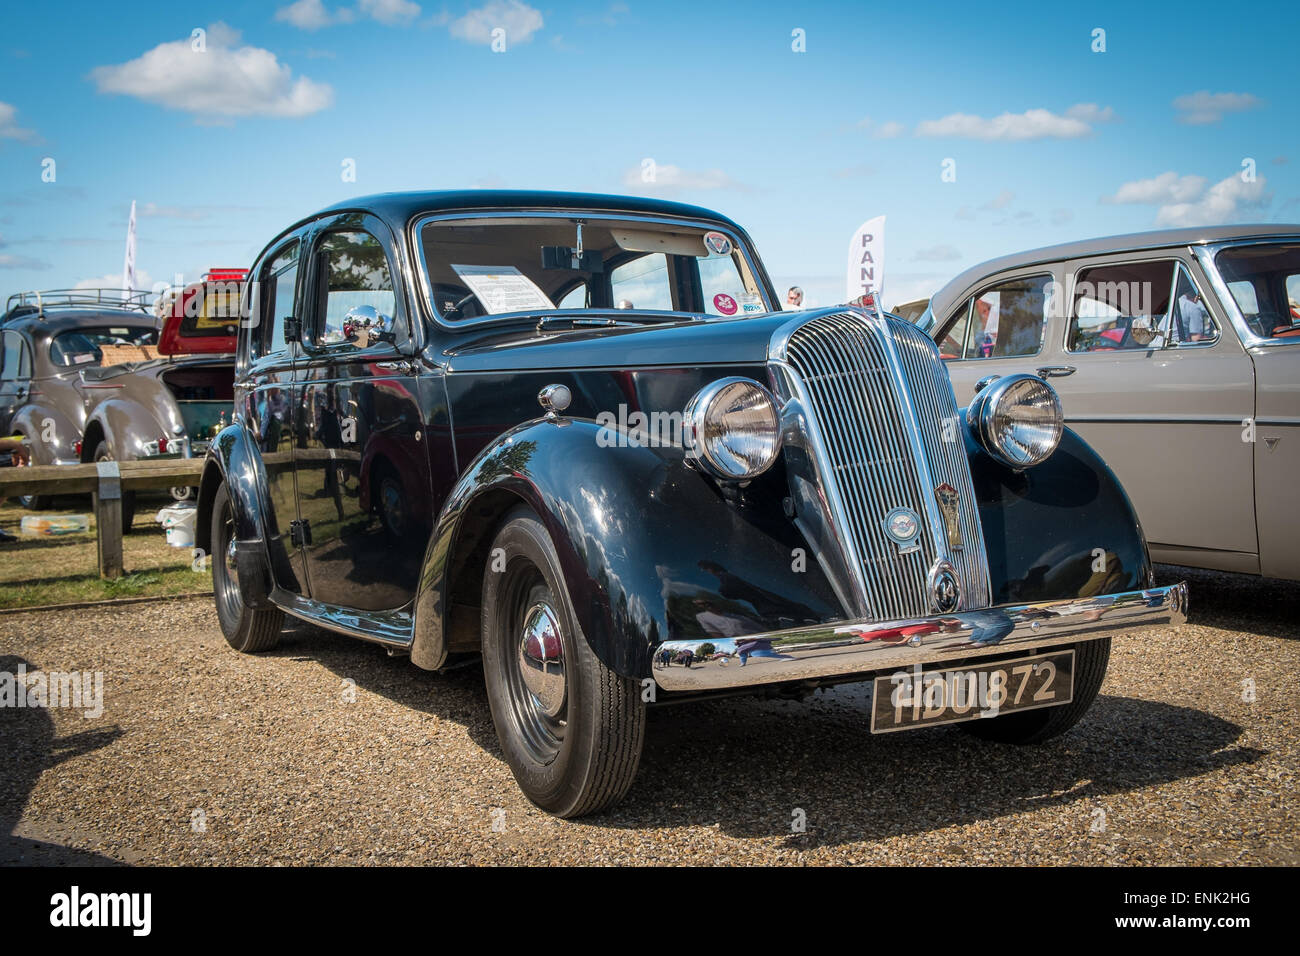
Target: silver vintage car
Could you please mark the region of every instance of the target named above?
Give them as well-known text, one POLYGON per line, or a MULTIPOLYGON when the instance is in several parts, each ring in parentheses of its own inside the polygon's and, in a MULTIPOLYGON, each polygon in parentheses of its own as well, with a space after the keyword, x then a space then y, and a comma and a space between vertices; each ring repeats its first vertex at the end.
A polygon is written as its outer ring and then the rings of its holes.
POLYGON ((938 342, 960 404, 967 404, 988 380, 1021 372, 1049 379, 1059 393, 1067 424, 1087 440, 1115 472, 1134 503, 1156 562, 1300 580, 1300 516, 1292 501, 1300 453, 1300 225, 1273 224, 1171 230, 1083 241, 1006 256, 969 269, 941 288, 918 323, 938 342))

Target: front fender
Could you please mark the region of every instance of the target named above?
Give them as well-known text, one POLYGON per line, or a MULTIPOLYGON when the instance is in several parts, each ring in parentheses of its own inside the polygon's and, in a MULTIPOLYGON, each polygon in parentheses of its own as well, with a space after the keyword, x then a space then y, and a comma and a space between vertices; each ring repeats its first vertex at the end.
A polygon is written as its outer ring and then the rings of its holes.
POLYGON ((1112 471, 1080 436, 1066 427, 1057 451, 1045 462, 1018 474, 989 456, 966 429, 965 439, 989 562, 993 605, 1091 596, 1137 590, 1152 586, 1151 567, 1145 539, 1134 508, 1112 471))
POLYGON ((601 447, 602 428, 588 419, 527 422, 501 437, 478 456, 449 495, 428 548, 416 600, 412 660, 426 669, 441 667, 458 634, 476 635, 476 607, 491 544, 504 514, 514 505, 527 504, 542 520, 557 551, 572 609, 585 639, 602 662, 620 675, 637 678, 651 675, 651 650, 664 640, 735 636, 841 619, 845 616, 814 554, 780 508, 786 480, 775 468, 742 491, 727 493, 688 463, 680 447, 601 447))
MULTIPOLYGON (((262 465, 241 423, 233 423, 220 432, 209 446, 199 487, 195 532, 195 546, 206 554, 212 555, 212 511, 216 493, 222 482, 227 486, 235 528, 234 536, 240 543, 237 556, 240 586, 246 604, 252 607, 269 606, 269 595, 274 586, 269 546, 267 513, 263 506, 266 494, 262 465)), ((225 555, 214 555, 213 560, 225 560, 225 555)))

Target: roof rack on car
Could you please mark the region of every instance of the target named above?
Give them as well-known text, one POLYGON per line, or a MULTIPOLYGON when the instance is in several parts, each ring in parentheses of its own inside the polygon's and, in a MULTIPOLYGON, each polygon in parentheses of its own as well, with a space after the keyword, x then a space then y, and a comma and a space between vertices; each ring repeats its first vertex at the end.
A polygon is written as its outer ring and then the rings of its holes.
POLYGON ((128 292, 119 288, 75 288, 20 292, 9 295, 3 315, 4 321, 27 315, 43 316, 47 308, 56 307, 103 306, 149 312, 147 299, 152 293, 147 290, 135 290, 128 292))

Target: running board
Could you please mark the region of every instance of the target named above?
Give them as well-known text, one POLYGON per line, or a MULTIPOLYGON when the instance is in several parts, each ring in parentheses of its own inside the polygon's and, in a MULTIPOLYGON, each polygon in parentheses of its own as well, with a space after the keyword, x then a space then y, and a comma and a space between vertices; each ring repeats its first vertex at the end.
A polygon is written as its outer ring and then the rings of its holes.
POLYGON ((391 650, 409 650, 413 642, 413 616, 410 607, 388 611, 362 611, 318 602, 277 588, 273 598, 274 603, 291 616, 331 631, 355 638, 384 645, 391 650))

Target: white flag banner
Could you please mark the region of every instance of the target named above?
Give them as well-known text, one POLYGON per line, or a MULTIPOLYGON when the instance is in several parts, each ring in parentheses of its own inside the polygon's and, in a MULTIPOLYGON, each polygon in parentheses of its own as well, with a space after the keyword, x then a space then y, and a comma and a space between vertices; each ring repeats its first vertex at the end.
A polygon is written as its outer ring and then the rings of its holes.
POLYGON ((883 263, 885 216, 881 215, 869 220, 861 225, 853 236, 848 254, 846 303, 869 293, 874 293, 876 305, 883 310, 883 263))
POLYGON ((136 282, 136 273, 135 269, 136 257, 136 203, 134 199, 131 205, 124 262, 123 278, 124 298, 128 298, 135 290, 136 282))

